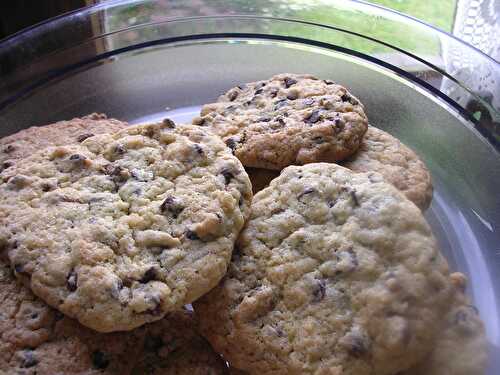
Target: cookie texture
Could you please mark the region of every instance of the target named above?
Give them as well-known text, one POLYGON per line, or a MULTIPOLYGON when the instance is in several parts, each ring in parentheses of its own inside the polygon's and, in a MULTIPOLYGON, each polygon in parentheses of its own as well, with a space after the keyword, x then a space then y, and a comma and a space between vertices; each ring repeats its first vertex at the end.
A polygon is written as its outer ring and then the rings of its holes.
POLYGON ((335 164, 316 163, 289 167, 254 197, 251 216, 238 240, 228 274, 217 287, 193 304, 201 319, 201 330, 215 348, 236 368, 256 374, 324 374, 360 375, 393 374, 409 368, 423 359, 430 352, 442 316, 448 308, 452 290, 446 262, 438 251, 430 229, 418 208, 377 173, 356 173, 335 164))
POLYGON ((228 367, 221 357, 212 349, 210 345, 196 330, 197 322, 192 312, 184 310, 170 314, 167 318, 146 326, 147 333, 142 350, 134 367, 131 375, 228 375, 228 367))
POLYGON ((289 165, 325 161, 331 162, 344 159, 356 151, 367 128, 367 118, 362 104, 346 88, 328 80, 320 80, 310 75, 288 74, 279 74, 267 80, 255 82, 233 88, 218 98, 217 102, 203 106, 200 116, 193 120, 194 124, 208 127, 223 139, 245 166, 279 170, 289 165))
POLYGON ((247 167, 245 169, 251 181, 253 194, 255 194, 269 185, 270 182, 279 175, 279 171, 259 168, 251 168, 247 167))
POLYGON ((18 283, 4 262, 0 262, 0 299, 2 308, 0 310, 0 368, 7 374, 43 375, 62 374, 68 375, 77 374, 128 374, 145 339, 142 331, 122 333, 98 334, 51 308, 35 296, 25 287, 18 283))
POLYGON ((171 313, 164 319, 128 332, 96 333, 50 307, 31 293, 29 289, 18 283, 4 262, 0 262, 0 300, 2 304, 0 311, 0 366, 3 374, 46 375, 62 374, 69 375, 114 374, 118 375, 139 374, 171 375, 188 374, 208 374, 219 375, 227 373, 226 366, 222 359, 196 331, 197 322, 192 312, 183 310, 171 313))
POLYGON ((87 138, 97 134, 112 133, 124 128, 129 125, 125 122, 114 119, 109 119, 103 114, 94 113, 87 116, 66 121, 61 121, 53 124, 25 129, 14 134, 0 139, 0 171, 13 165, 16 160, 29 156, 40 150, 50 146, 57 146, 81 142, 87 138))
POLYGON ((380 173, 389 182, 401 191, 414 203, 424 211, 430 205, 433 190, 430 173, 425 165, 415 153, 397 139, 389 134, 370 125, 367 131, 356 154, 355 154, 345 161, 341 162, 342 165, 356 172, 370 172, 374 171, 380 173))
POLYGON ((444 326, 432 352, 425 360, 410 370, 401 373, 401 375, 480 375, 485 373, 488 353, 484 327, 476 309, 464 293, 465 287, 465 276, 459 273, 455 273, 451 275, 455 291, 452 306, 445 318, 444 326))
POLYGON ((87 326, 101 332, 127 330, 161 318, 168 312, 196 299, 216 285, 225 273, 236 238, 248 214, 252 194, 249 179, 241 164, 218 138, 203 128, 190 125, 176 125, 168 119, 162 123, 130 127, 116 133, 99 135, 86 139, 80 144, 47 148, 0 173, 0 245, 6 248, 8 257, 17 277, 27 283, 34 293, 50 305, 87 326))

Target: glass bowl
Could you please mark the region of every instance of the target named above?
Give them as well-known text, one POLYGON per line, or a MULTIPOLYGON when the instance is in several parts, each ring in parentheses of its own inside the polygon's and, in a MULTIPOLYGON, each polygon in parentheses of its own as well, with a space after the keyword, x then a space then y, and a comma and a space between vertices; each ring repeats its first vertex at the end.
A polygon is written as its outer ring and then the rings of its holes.
POLYGON ((469 279, 468 291, 485 322, 490 353, 489 375, 497 374, 500 367, 500 182, 500 148, 499 64, 479 51, 445 33, 413 19, 380 7, 352 1, 255 1, 191 1, 109 1, 48 21, 3 40, 0 45, 0 137, 33 125, 41 125, 98 111, 135 124, 169 116, 177 121, 188 121, 197 114, 201 104, 210 102, 227 89, 240 83, 267 78, 281 72, 308 73, 334 80, 348 87, 365 105, 371 124, 388 131, 417 152, 430 168, 434 184, 434 198, 426 216, 452 269, 465 273, 469 279))

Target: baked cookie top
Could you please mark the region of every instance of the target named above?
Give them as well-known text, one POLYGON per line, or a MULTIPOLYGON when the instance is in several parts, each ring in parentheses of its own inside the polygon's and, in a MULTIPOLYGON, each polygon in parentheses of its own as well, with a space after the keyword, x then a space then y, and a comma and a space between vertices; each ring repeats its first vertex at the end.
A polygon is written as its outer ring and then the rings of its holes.
POLYGON ((4 137, 0 139, 0 171, 9 167, 17 160, 31 155, 40 150, 50 146, 57 146, 81 142, 87 138, 97 134, 112 133, 125 128, 129 124, 115 119, 109 119, 103 114, 94 113, 87 116, 66 121, 61 121, 53 124, 42 126, 36 126, 25 129, 9 136, 4 137))
POLYGON ((356 151, 367 128, 367 119, 362 105, 346 88, 328 80, 320 80, 311 75, 279 74, 267 80, 255 82, 233 88, 218 98, 217 102, 203 106, 200 117, 193 119, 194 124, 210 127, 215 133, 221 137, 245 166, 279 170, 289 165, 325 161, 331 162, 344 159, 356 151))
POLYGON ((370 125, 365 135, 357 152, 349 158, 340 164, 356 172, 378 172, 389 182, 405 194, 407 198, 417 205, 420 209, 425 210, 429 205, 432 199, 432 185, 430 173, 425 165, 415 153, 397 139, 389 134, 370 125))
POLYGON ((410 367, 427 355, 433 343, 442 316, 448 307, 451 296, 447 262, 440 255, 430 229, 418 208, 377 173, 355 173, 335 164, 315 163, 299 167, 289 167, 254 197, 251 216, 239 238, 228 273, 218 287, 193 304, 201 319, 201 330, 215 348, 236 368, 259 374, 393 374, 410 367))
POLYGON ((48 148, 3 171, 0 175, 0 245, 7 247, 9 259, 17 277, 24 279, 36 295, 57 309, 87 326, 101 332, 127 330, 161 318, 166 313, 194 300, 215 286, 226 272, 235 240, 248 214, 252 194, 249 179, 241 164, 218 138, 205 129, 190 125, 176 125, 168 119, 162 123, 129 127, 117 133, 100 135, 86 139, 81 144, 48 148))
POLYGON ((440 332, 434 349, 426 359, 412 369, 402 372, 401 375, 479 375, 485 373, 488 355, 487 344, 484 326, 476 309, 465 294, 465 276, 459 273, 453 273, 451 277, 455 291, 452 306, 445 318, 444 326, 440 332))
POLYGON ((18 283, 4 262, 0 262, 0 299, 2 306, 0 310, 0 367, 7 374, 44 375, 61 374, 69 375, 112 374, 122 375, 129 373, 144 340, 144 333, 139 331, 99 334, 81 325, 48 306, 34 295, 25 287, 18 283))
POLYGON ((128 332, 98 333, 87 328, 50 307, 32 294, 30 290, 18 283, 4 262, 0 262, 0 298, 2 305, 0 312, 0 367, 6 374, 45 375, 61 374, 68 375, 114 374, 118 375, 137 374, 173 375, 190 374, 226 374, 227 368, 221 358, 196 331, 197 324, 192 312, 182 310, 170 313, 164 319, 128 332))

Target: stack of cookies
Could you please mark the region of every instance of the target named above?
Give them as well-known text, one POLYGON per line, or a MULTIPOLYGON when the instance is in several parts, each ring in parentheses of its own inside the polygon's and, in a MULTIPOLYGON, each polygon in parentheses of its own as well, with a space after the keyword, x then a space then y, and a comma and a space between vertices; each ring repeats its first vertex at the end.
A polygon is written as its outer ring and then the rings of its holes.
POLYGON ((422 214, 433 198, 429 172, 417 155, 393 137, 369 124, 362 103, 342 86, 307 75, 283 74, 230 89, 213 104, 206 104, 191 125, 176 124, 167 119, 159 123, 134 126, 96 114, 83 118, 25 130, 0 140, 0 374, 167 374, 464 375, 481 374, 486 362, 484 328, 465 294, 465 276, 451 273, 422 214), (459 350, 461 357, 449 360, 459 350))

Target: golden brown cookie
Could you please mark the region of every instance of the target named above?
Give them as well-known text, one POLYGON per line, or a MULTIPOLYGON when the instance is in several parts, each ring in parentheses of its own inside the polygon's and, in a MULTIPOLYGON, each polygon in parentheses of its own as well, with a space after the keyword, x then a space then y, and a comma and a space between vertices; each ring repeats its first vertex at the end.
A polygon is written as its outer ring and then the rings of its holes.
POLYGON ((436 242, 420 210, 377 173, 356 173, 335 164, 316 163, 298 167, 288 167, 266 188, 255 195, 252 205, 252 214, 239 238, 228 273, 219 286, 193 304, 199 314, 202 331, 214 347, 234 366, 254 374, 310 374, 389 375, 408 368, 422 360, 432 348, 443 315, 448 309, 452 292, 447 263, 438 251, 436 242))
POLYGON ((420 209, 425 210, 429 205, 432 199, 432 185, 430 173, 425 165, 415 153, 397 139, 389 134, 372 126, 369 126, 358 152, 340 164, 356 172, 378 172, 389 182, 405 194, 407 198, 417 205, 420 209))
POLYGON ((53 124, 28 128, 6 137, 0 139, 0 171, 9 167, 17 160, 31 155, 40 150, 50 146, 57 146, 81 142, 85 139, 96 134, 112 133, 124 128, 129 125, 125 122, 114 119, 109 119, 103 114, 95 113, 81 118, 77 118, 67 121, 61 121, 53 124))
POLYGON ((45 375, 90 375, 105 374, 126 375, 131 374, 150 375, 195 375, 200 374, 221 375, 226 374, 227 369, 223 360, 197 332, 197 322, 192 312, 183 310, 169 314, 166 318, 159 321, 128 332, 110 333, 97 333, 64 316, 56 310, 49 307, 18 282, 4 263, 0 261, 0 300, 2 304, 0 311, 0 374, 45 375))
POLYGON ((129 373, 144 340, 144 333, 140 331, 122 333, 100 334, 84 327, 51 308, 32 294, 27 288, 18 283, 6 265, 0 261, 0 367, 7 374, 43 375, 62 374, 68 375, 79 374, 113 374, 120 375, 129 373))
POLYGON ((412 369, 402 372, 401 375, 481 375, 485 373, 488 353, 484 326, 475 307, 470 302, 469 298, 464 294, 465 286, 465 276, 459 273, 455 273, 451 275, 455 291, 451 309, 446 315, 444 325, 434 348, 428 357, 412 369))
POLYGON ((26 281, 34 293, 50 305, 87 326, 102 332, 126 330, 160 319, 166 314, 194 300, 214 287, 226 272, 235 240, 248 214, 252 194, 249 179, 238 159, 234 157, 220 139, 205 129, 191 125, 175 125, 169 120, 162 123, 129 127, 116 133, 91 137, 78 144, 44 149, 0 173, 0 243, 7 247, 9 260, 17 276, 26 281))
POLYGON ((356 151, 367 128, 367 118, 362 104, 346 88, 328 80, 320 80, 311 75, 281 74, 264 81, 253 82, 233 88, 219 98, 217 102, 203 106, 200 116, 193 120, 194 124, 208 127, 222 138, 246 167, 262 168, 279 170, 289 165, 326 161, 331 162, 345 159, 356 151))

